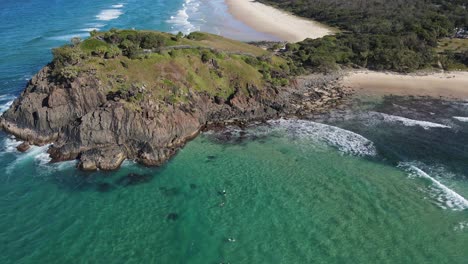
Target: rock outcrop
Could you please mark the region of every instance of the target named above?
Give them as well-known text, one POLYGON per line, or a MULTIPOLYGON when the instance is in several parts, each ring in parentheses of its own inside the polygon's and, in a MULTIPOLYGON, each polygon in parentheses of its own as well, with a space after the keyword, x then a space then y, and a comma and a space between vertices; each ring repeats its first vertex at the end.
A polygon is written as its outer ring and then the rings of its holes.
POLYGON ((243 89, 238 89, 226 99, 211 96, 203 92, 189 91, 189 102, 171 103, 144 98, 139 101, 137 110, 127 105, 125 100, 109 93, 109 91, 92 72, 84 72, 72 80, 54 80, 51 68, 47 66, 31 79, 25 90, 0 119, 0 128, 26 142, 24 146, 35 145, 53 144, 48 151, 54 162, 79 159, 79 168, 86 170, 116 170, 125 159, 132 159, 146 165, 160 165, 169 159, 188 140, 196 136, 200 130, 208 125, 269 119, 290 115, 297 115, 334 101, 344 95, 333 85, 334 79, 319 77, 299 78, 288 86, 280 87, 263 87, 259 89, 253 85, 249 85, 243 89))

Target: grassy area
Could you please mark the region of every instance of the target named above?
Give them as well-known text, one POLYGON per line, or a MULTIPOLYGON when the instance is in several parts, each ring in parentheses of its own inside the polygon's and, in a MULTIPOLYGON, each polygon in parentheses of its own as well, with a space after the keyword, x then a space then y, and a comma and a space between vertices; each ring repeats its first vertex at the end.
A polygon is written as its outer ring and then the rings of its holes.
POLYGON ((174 35, 160 32, 127 30, 113 30, 109 32, 93 32, 91 38, 81 41, 74 40, 72 44, 54 50, 53 68, 56 76, 63 79, 75 79, 85 72, 93 72, 101 81, 109 93, 116 94, 131 108, 138 109, 141 99, 149 99, 160 100, 170 103, 181 103, 188 102, 193 92, 204 93, 226 99, 238 90, 247 93, 247 87, 255 86, 258 90, 277 85, 286 85, 288 81, 288 75, 293 64, 289 61, 275 56, 269 52, 255 46, 206 33, 193 33, 188 36, 174 35))
POLYGON ((450 50, 456 52, 463 52, 468 51, 468 39, 448 38, 444 38, 439 41, 439 44, 437 50, 439 52, 443 52, 447 50, 450 50))

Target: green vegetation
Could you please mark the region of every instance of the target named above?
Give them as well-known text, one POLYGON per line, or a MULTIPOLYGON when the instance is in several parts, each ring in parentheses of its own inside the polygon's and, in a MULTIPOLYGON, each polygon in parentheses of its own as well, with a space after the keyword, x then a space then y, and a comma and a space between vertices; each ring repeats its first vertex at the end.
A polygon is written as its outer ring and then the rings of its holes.
POLYGON ((455 65, 463 65, 467 66, 466 53, 461 52, 437 52, 439 40, 453 35, 455 28, 466 28, 468 24, 468 0, 399 0, 393 1, 371 0, 364 1, 350 0, 258 0, 265 3, 275 5, 301 16, 311 18, 339 28, 343 31, 334 36, 313 40, 307 40, 289 48, 287 55, 292 57, 304 66, 323 71, 332 70, 337 67, 337 64, 354 67, 364 67, 377 70, 390 70, 402 72, 407 72, 440 65, 448 69, 455 65))
POLYGON ((271 53, 260 48, 243 43, 204 33, 193 33, 187 36, 150 31, 120 30, 114 29, 108 32, 92 32, 91 37, 83 41, 74 39, 71 44, 53 50, 54 59, 51 65, 55 78, 62 80, 73 80, 83 74, 91 74, 97 77, 105 87, 112 98, 118 98, 125 101, 127 105, 133 109, 138 109, 140 101, 145 98, 165 101, 169 103, 187 103, 194 92, 204 93, 226 99, 237 91, 249 93, 249 86, 258 89, 266 89, 267 87, 285 85, 289 82, 288 75, 297 69, 291 61, 275 56, 271 53))

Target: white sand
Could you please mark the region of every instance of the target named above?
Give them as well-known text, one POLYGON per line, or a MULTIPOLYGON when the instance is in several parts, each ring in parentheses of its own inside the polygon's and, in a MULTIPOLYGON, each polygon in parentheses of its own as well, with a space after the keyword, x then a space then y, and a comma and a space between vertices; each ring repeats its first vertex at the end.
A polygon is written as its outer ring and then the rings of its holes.
POLYGON ((343 85, 354 89, 356 93, 366 95, 409 95, 420 96, 443 97, 454 99, 468 100, 468 72, 456 72, 434 73, 430 73, 426 75, 416 75, 418 74, 404 75, 395 73, 391 73, 368 71, 356 71, 348 74, 343 80, 343 85))
POLYGON ((296 42, 301 41, 307 38, 318 38, 335 33, 333 29, 322 24, 314 21, 298 17, 272 7, 250 0, 225 0, 232 15, 237 19, 243 22, 257 31, 273 35, 283 40, 291 42, 296 42))

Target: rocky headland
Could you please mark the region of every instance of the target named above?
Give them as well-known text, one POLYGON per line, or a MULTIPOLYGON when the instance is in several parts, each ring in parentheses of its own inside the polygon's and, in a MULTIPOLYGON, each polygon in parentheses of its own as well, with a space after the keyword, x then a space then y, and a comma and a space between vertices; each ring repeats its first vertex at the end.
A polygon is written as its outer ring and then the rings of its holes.
POLYGON ((0 128, 22 140, 21 150, 26 151, 30 145, 51 145, 48 152, 54 162, 77 159, 81 170, 116 170, 125 159, 131 159, 145 165, 160 165, 169 159, 181 147, 206 127, 302 115, 336 105, 345 93, 338 85, 339 75, 312 75, 297 77, 293 63, 260 48, 209 34, 197 33, 185 36, 146 31, 114 30, 103 33, 94 32, 91 38, 84 41, 74 39, 71 44, 54 50, 54 59, 30 80, 25 90, 0 119, 0 128))

